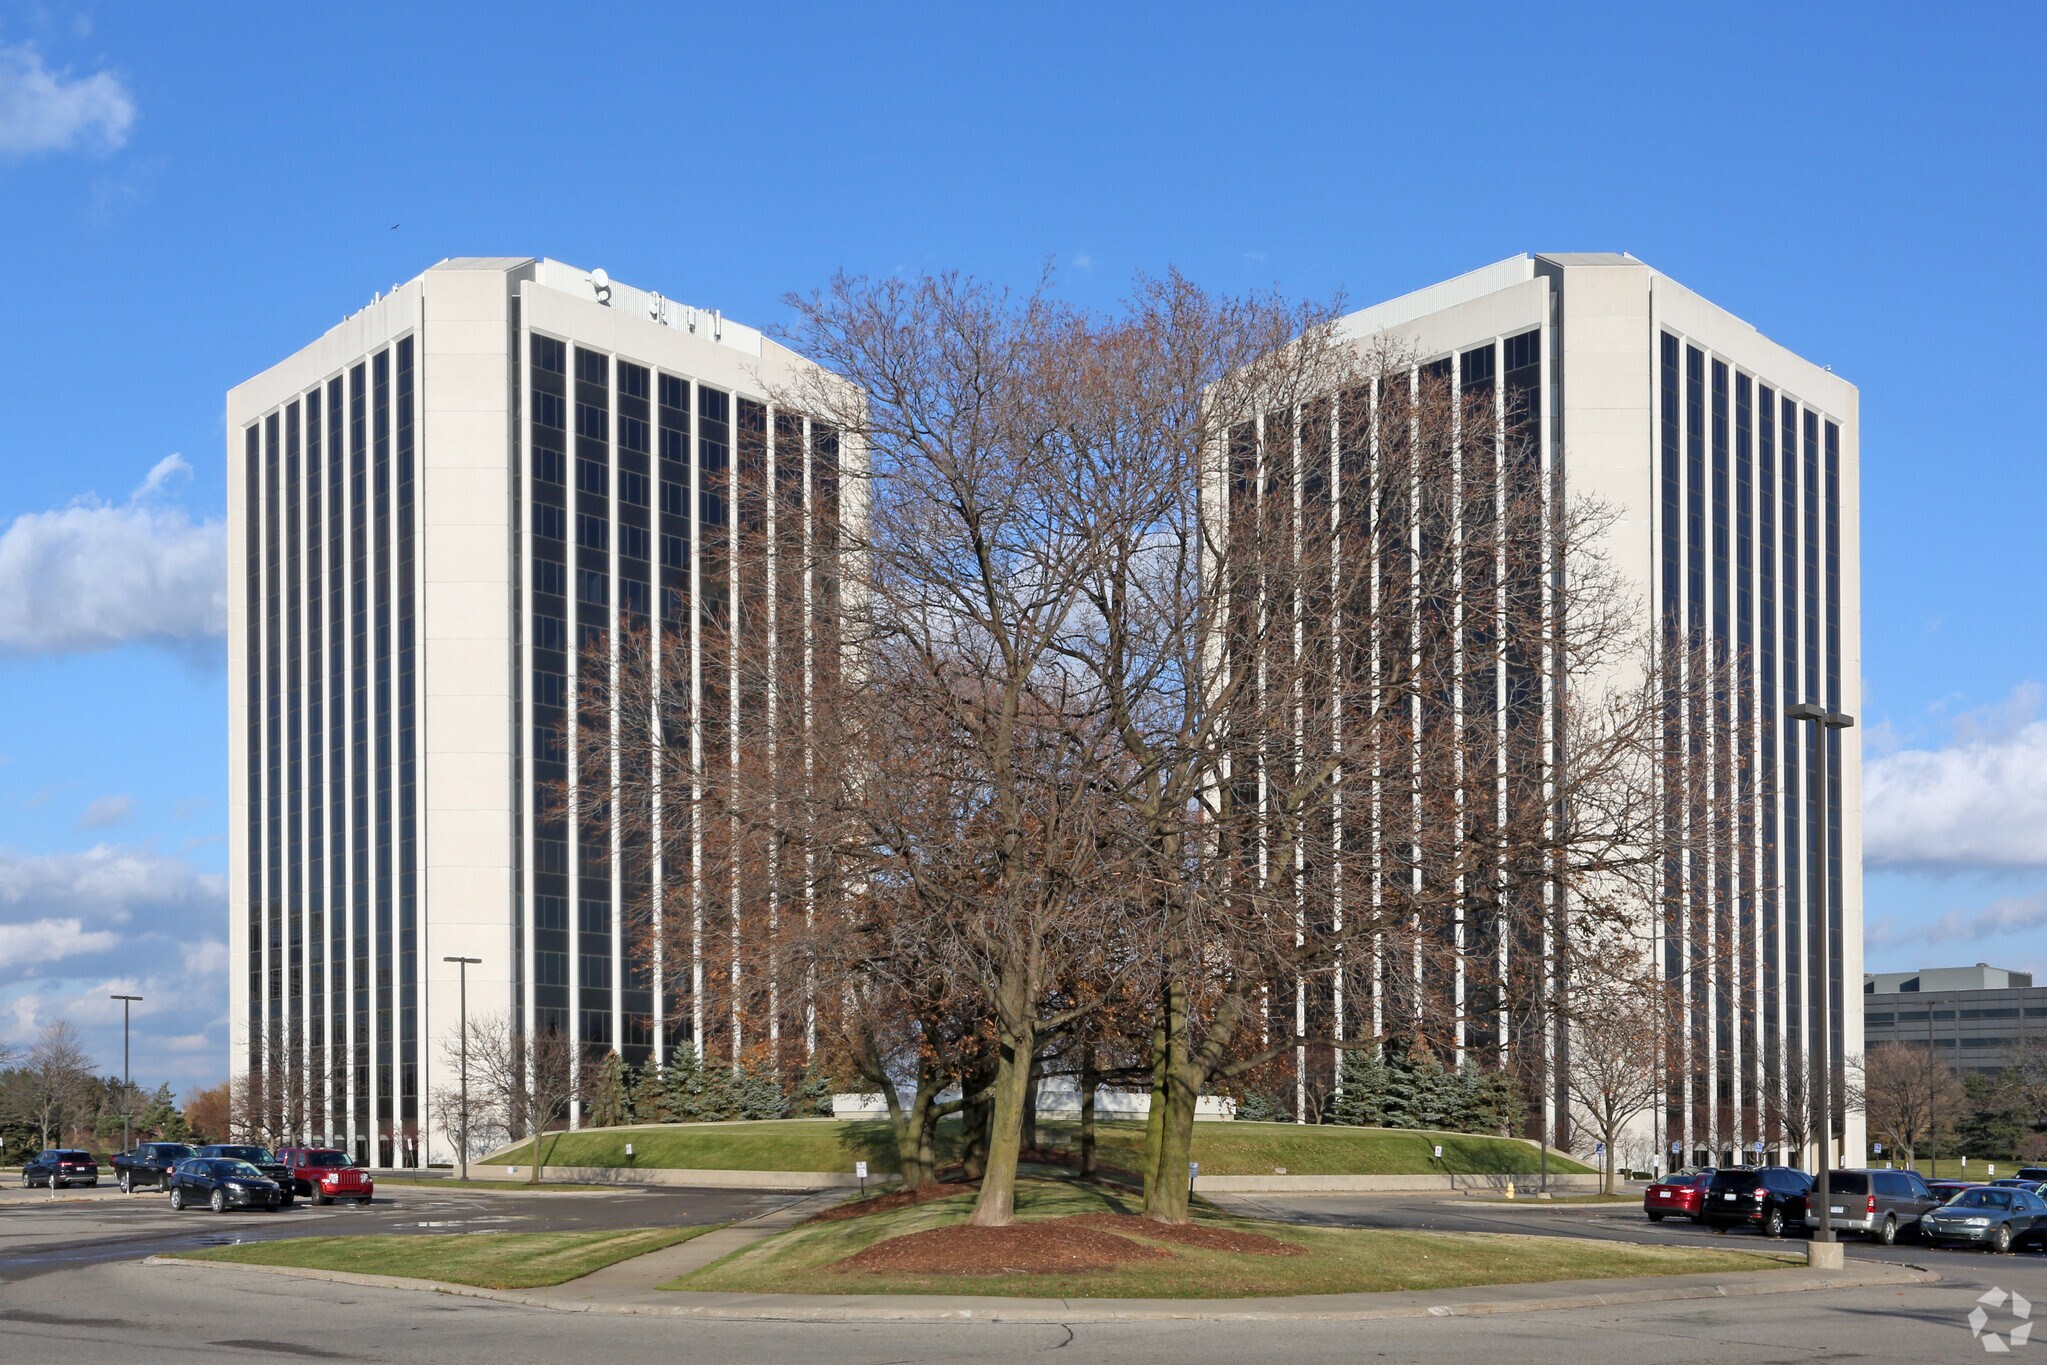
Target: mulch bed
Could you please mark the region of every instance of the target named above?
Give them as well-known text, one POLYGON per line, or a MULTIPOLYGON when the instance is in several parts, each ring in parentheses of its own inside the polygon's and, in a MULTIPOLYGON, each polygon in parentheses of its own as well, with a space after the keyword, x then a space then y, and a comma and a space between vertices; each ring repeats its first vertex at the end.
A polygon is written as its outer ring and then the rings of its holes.
POLYGON ((1261 1234, 1237 1231, 1198 1224, 1173 1225, 1156 1222, 1137 1215, 1097 1213, 1056 1220, 1062 1224, 1076 1224, 1198 1248, 1234 1253, 1277 1256, 1296 1256, 1305 1254, 1306 1249, 1300 1245, 1261 1234))
POLYGON ((1173 1253, 1092 1227, 1080 1226, 1071 1218, 991 1228, 958 1225, 913 1233, 881 1241, 840 1262, 836 1269, 849 1272, 956 1275, 1051 1274, 1112 1269, 1125 1263, 1169 1258, 1173 1253))
POLYGON ((901 1190, 872 1196, 827 1208, 805 1220, 805 1224, 844 1221, 876 1213, 886 1212, 977 1190, 980 1184, 976 1182, 936 1183, 917 1191, 901 1190))
MULTIPOLYGON (((961 1275, 1044 1274, 1111 1269, 1129 1262, 1171 1258, 1173 1252, 1134 1238, 1238 1254, 1289 1256, 1305 1255, 1304 1247, 1272 1237, 1196 1224, 1168 1225, 1137 1216, 1104 1212, 993 1228, 958 1225, 912 1233, 879 1242, 838 1263, 836 1269, 850 1272, 961 1275)), ((881 1197, 913 1202, 908 1193, 881 1197)))

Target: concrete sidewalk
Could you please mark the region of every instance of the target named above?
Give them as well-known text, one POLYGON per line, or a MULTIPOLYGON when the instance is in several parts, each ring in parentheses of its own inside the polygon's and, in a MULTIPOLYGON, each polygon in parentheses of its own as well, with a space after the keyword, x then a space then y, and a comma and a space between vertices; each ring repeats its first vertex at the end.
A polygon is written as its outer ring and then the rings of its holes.
POLYGON ((663 1292, 655 1287, 778 1229, 747 1233, 763 1221, 787 1218, 787 1226, 816 1209, 787 1206, 761 1218, 548 1289, 501 1291, 406 1278, 153 1257, 144 1263, 214 1273, 247 1273, 436 1292, 559 1311, 646 1315, 733 1321, 876 1322, 967 1321, 1060 1324, 1177 1320, 1300 1322, 1500 1315, 1833 1290, 1895 1288, 1939 1281, 1935 1272, 1884 1262, 1851 1262, 1839 1272, 1797 1267, 1741 1273, 1544 1282, 1404 1292, 1215 1300, 1044 1299, 983 1296, 800 1295, 663 1292))
POLYGON ((671 1307, 676 1295, 658 1287, 791 1227, 845 1197, 837 1190, 826 1190, 795 1198, 767 1212, 659 1251, 617 1262, 576 1280, 522 1292, 540 1301, 560 1301, 549 1306, 584 1308, 588 1305, 606 1305, 616 1312, 671 1307))

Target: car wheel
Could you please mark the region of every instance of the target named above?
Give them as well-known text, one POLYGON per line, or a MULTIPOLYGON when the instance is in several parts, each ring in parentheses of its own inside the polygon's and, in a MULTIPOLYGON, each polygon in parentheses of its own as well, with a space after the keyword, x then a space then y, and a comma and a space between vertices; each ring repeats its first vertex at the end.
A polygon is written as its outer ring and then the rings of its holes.
POLYGON ((1781 1237, 1784 1229, 1784 1217, 1781 1209, 1773 1207, 1766 1211, 1762 1223, 1762 1232, 1766 1237, 1775 1238, 1781 1237))
POLYGON ((217 1214, 226 1212, 226 1197, 221 1189, 216 1188, 212 1191, 209 1201, 209 1205, 212 1211, 217 1214))
POLYGON ((1664 1220, 1665 1214, 1661 1212, 1652 1211, 1647 1214, 1648 1220, 1654 1223, 1659 1223, 1664 1220))
POLYGON ((317 1193, 311 1196, 313 1202, 315 1206, 326 1206, 332 1202, 328 1196, 317 1193))
POLYGON ((170 1189, 169 1200, 170 1206, 173 1211, 180 1212, 185 1208, 185 1196, 183 1188, 174 1184, 170 1189))
POLYGON ((1888 1246, 1895 1245, 1899 1232, 1896 1217, 1887 1215, 1875 1238, 1883 1245, 1888 1246))
POLYGON ((1999 1225, 1994 1236, 1992 1246, 1993 1250, 2001 1255, 2007 1253, 2012 1249, 2013 1237, 2009 1223, 1999 1225))
POLYGON ((119 1176, 117 1182, 120 1190, 124 1195, 131 1193, 131 1179, 129 1174, 124 1171, 119 1176))

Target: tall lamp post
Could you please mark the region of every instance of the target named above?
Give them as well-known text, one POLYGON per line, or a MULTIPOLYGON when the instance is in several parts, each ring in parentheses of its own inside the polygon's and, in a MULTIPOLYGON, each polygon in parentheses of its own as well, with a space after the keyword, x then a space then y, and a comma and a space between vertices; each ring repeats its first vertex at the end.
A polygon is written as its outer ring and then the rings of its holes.
POLYGON ((129 1030, 131 1003, 142 1001, 144 997, 128 994, 117 994, 108 997, 123 1002, 123 1153, 132 1150, 131 1129, 131 1096, 129 1030))
POLYGON ((1830 1188, 1832 1099, 1831 1070, 1832 945, 1830 941, 1831 857, 1834 812, 1830 787, 1828 731, 1850 728, 1855 722, 1847 713, 1829 710, 1816 702, 1790 704, 1784 713, 1790 718, 1815 724, 1820 815, 1819 892, 1815 921, 1823 1008, 1820 1012, 1822 1037, 1812 1049, 1813 1125, 1816 1139, 1817 1163, 1814 1191, 1818 1215, 1814 1241, 1835 1242, 1830 1210, 1830 1188))
POLYGON ((443 961, 458 965, 459 1062, 458 1147, 459 1179, 467 1180, 467 1150, 470 1120, 467 1097, 466 965, 480 965, 482 959, 462 956, 444 956, 443 961))

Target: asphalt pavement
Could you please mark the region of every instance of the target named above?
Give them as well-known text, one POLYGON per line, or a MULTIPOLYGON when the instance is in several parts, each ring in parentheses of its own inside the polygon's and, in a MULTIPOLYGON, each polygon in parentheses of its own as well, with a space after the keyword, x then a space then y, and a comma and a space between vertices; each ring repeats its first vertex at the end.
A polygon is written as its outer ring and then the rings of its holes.
MULTIPOLYGON (((0 1197, 0 1360, 129 1361, 343 1360, 558 1365, 563 1359, 832 1362, 1015 1361, 1056 1351, 1066 1360, 1205 1362, 1507 1359, 1593 1365, 1653 1362, 1934 1361, 1982 1358, 1968 1316, 1988 1290, 2017 1291, 2047 1308, 2047 1257, 1849 1245, 1848 1256, 1897 1259, 1939 1270, 1938 1284, 1569 1309, 1565 1311, 1367 1322, 841 1323, 703 1321, 577 1313, 367 1286, 320 1283, 139 1260, 152 1253, 211 1240, 353 1232, 451 1232, 726 1221, 770 1209, 787 1194, 679 1190, 539 1195, 392 1186, 371 1208, 298 1209, 274 1215, 171 1214, 160 1196, 0 1197)), ((1551 1234, 1709 1245, 1722 1239, 1689 1225, 1649 1225, 1635 1210, 1613 1207, 1515 1209, 1432 1196, 1259 1196, 1229 1201, 1244 1211, 1319 1223, 1551 1234)), ((1986 1313, 1987 1331, 2017 1326, 2008 1297, 1986 1313)))

